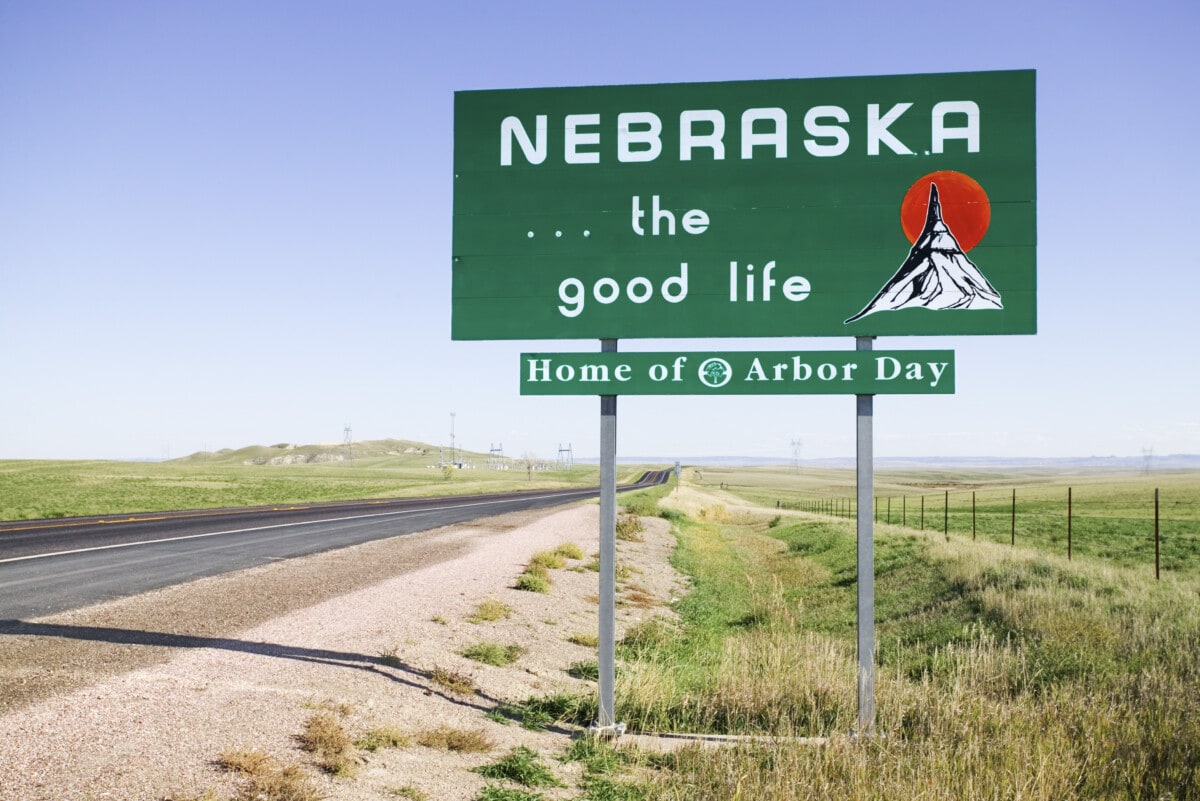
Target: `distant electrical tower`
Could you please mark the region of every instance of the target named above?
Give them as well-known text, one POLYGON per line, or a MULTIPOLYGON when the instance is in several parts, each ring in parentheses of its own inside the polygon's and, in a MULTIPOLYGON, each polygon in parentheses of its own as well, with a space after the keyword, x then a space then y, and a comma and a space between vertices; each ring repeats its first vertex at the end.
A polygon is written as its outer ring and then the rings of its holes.
POLYGON ((558 453, 556 461, 556 470, 571 470, 573 466, 573 450, 570 442, 565 449, 560 443, 558 447, 558 453))
POLYGON ((490 444, 488 468, 494 470, 501 470, 505 469, 505 460, 502 443, 498 446, 490 444))
POLYGON ((346 453, 346 457, 347 461, 353 461, 354 457, 353 450, 353 439, 351 426, 348 422, 344 428, 344 435, 343 442, 346 453))
POLYGON ((1153 448, 1143 448, 1142 451, 1144 462, 1144 471, 1146 475, 1150 474, 1152 466, 1153 454, 1153 448))
POLYGON ((791 447, 793 459, 793 468, 798 474, 800 468, 802 440, 794 438, 791 441, 791 447))
POLYGON ((446 464, 460 468, 467 465, 463 461, 461 448, 455 444, 454 428, 455 416, 455 412, 450 411, 450 459, 448 463, 442 453, 442 448, 438 448, 438 467, 443 469, 446 464))
POLYGON ((461 455, 457 449, 455 439, 455 424, 456 412, 450 412, 451 421, 450 442, 450 463, 455 466, 461 466, 462 460, 461 455))

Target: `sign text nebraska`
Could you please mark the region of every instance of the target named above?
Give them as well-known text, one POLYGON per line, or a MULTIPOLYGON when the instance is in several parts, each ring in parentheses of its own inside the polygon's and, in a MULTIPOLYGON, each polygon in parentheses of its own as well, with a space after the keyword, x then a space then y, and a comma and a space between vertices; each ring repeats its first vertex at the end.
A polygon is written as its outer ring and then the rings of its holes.
MULTIPOLYGON (((744 109, 737 124, 737 150, 744 161, 763 153, 782 159, 789 155, 789 112, 782 107, 765 107, 744 109)), ((653 162, 663 154, 664 121, 657 113, 647 111, 619 112, 614 121, 607 121, 616 137, 617 162, 653 162)), ((967 154, 980 152, 980 107, 971 99, 936 102, 930 109, 930 137, 927 153, 942 154, 949 140, 963 140, 967 154)), ((718 109, 683 110, 672 133, 678 138, 678 159, 684 163, 703 151, 715 162, 726 159, 726 115, 718 109)), ((837 157, 849 151, 852 142, 847 126, 851 121, 850 111, 839 105, 820 105, 809 108, 803 116, 803 148, 814 157, 837 157)), ((550 116, 538 113, 532 121, 532 134, 524 119, 507 115, 500 123, 500 166, 513 166, 514 144, 527 164, 544 164, 551 150, 550 116)), ((564 164, 595 164, 601 161, 600 145, 606 122, 599 113, 565 114, 555 128, 564 164)), ((889 127, 915 106, 913 102, 899 102, 884 111, 882 104, 867 104, 865 112, 865 148, 867 156, 880 156, 882 145, 897 155, 912 155, 916 152, 892 132, 889 127)))

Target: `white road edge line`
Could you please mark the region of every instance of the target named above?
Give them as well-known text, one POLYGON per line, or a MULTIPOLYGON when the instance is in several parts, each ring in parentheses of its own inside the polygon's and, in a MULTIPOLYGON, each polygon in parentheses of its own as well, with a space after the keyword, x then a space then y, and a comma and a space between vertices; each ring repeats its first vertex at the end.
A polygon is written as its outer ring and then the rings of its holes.
MULTIPOLYGON (((521 501, 538 500, 555 496, 547 493, 547 495, 509 499, 497 499, 445 506, 431 507, 421 509, 376 513, 311 521, 305 521, 189 535, 136 542, 122 543, 15 557, 0 560, 0 564, 4 564, 51 557, 155 544, 281 528, 390 516, 397 516, 493 504, 513 503, 521 501)), ((578 490, 566 494, 581 494, 593 492, 595 490, 578 490)))

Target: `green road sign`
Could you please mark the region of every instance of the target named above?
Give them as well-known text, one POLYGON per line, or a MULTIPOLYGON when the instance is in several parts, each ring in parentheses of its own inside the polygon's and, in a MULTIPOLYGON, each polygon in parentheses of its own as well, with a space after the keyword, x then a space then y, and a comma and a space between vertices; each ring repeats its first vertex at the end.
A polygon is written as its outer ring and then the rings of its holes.
POLYGON ((678 353, 674 352, 528 353, 521 355, 521 395, 725 395, 784 394, 954 394, 954 351, 945 350, 917 351, 815 351, 678 353))
POLYGON ((1035 72, 1027 70, 952 74, 457 92, 455 102, 452 336, 456 339, 508 339, 1023 334, 1036 332, 1035 72))

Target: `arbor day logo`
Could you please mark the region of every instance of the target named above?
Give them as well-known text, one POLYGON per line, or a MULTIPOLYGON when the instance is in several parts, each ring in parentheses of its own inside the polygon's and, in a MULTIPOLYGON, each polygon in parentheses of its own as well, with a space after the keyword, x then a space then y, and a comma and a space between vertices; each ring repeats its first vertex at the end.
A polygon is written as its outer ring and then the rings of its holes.
POLYGON ((701 383, 710 388, 718 388, 723 386, 731 380, 733 372, 728 362, 719 358, 710 358, 701 363, 698 370, 698 376, 701 383))

